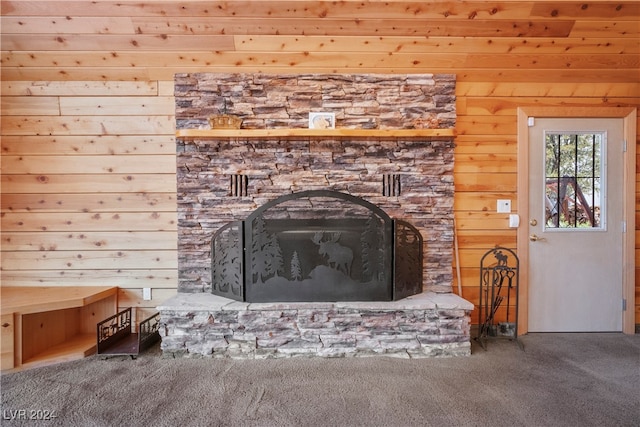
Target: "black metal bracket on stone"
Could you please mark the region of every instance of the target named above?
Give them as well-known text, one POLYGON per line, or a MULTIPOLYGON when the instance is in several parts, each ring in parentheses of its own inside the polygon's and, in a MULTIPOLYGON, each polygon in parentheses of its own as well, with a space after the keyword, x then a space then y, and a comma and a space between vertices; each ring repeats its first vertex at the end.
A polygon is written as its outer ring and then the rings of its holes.
POLYGON ((387 301, 399 299, 422 292, 423 270, 423 239, 418 230, 406 221, 392 219, 379 207, 361 198, 340 192, 327 190, 311 190, 286 195, 265 204, 254 211, 243 221, 232 222, 219 229, 211 240, 211 268, 212 290, 214 294, 241 301, 256 302, 368 301, 387 301))
POLYGON ((480 262, 480 274, 478 314, 478 332, 475 338, 486 351, 486 343, 489 338, 504 338, 515 341, 524 350, 523 344, 518 339, 518 304, 519 282, 519 259, 513 250, 502 247, 495 247, 484 254, 480 262))

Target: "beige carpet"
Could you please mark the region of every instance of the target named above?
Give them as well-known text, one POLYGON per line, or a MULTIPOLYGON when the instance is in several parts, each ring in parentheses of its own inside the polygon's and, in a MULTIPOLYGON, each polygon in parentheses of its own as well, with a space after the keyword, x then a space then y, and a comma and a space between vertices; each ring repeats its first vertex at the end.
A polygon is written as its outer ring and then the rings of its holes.
POLYGON ((244 361, 215 359, 163 359, 157 346, 135 360, 121 357, 104 360, 95 356, 81 360, 2 376, 2 426, 363 426, 640 426, 640 337, 617 334, 531 334, 520 338, 526 351, 509 341, 490 341, 486 352, 475 344, 471 357, 410 360, 383 357, 327 359, 313 358, 244 361), (20 419, 52 414, 56 417, 49 421, 20 419))

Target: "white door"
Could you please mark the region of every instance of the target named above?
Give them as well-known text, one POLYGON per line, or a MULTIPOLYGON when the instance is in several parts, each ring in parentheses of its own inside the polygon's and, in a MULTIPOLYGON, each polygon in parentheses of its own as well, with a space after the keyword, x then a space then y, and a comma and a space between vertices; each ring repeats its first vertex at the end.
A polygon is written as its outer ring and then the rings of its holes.
POLYGON ((529 216, 526 220, 529 231, 529 332, 589 332, 622 330, 623 248, 623 119, 580 119, 534 118, 534 125, 529 127, 529 216))

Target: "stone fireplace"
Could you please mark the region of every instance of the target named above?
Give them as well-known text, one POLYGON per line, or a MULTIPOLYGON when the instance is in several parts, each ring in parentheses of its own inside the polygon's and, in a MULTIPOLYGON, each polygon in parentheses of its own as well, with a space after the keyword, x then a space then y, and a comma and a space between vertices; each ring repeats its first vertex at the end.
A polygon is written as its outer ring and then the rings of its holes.
MULTIPOLYGON (((203 355, 215 357, 277 357, 300 354, 331 356, 374 354, 388 354, 418 357, 469 353, 469 314, 474 306, 451 293, 453 250, 453 129, 455 125, 455 77, 451 75, 257 75, 204 73, 175 76, 177 141, 178 247, 179 277, 178 296, 159 307, 164 328, 162 352, 175 355, 203 355), (217 291, 223 282, 216 270, 214 236, 230 224, 237 224, 281 197, 304 192, 331 192, 366 201, 387 214, 390 219, 406 222, 416 229, 423 260, 414 262, 420 276, 413 296, 407 298, 327 297, 308 302, 304 296, 293 298, 261 296, 256 302, 236 301, 217 291), (335 113, 335 131, 290 131, 308 128, 310 111, 335 113), (242 124, 240 130, 210 131, 212 115, 237 118, 242 124)), ((358 245, 346 243, 347 236, 313 222, 302 240, 293 245, 310 246, 333 241, 343 247, 358 245)), ((324 252, 328 283, 338 269, 324 252)), ((311 211, 327 211, 327 203, 315 203, 311 211)), ((288 250, 289 277, 292 269, 293 250, 288 250)), ((362 228, 367 218, 361 218, 356 226, 362 228)), ((246 274, 245 266, 237 274, 246 274)))

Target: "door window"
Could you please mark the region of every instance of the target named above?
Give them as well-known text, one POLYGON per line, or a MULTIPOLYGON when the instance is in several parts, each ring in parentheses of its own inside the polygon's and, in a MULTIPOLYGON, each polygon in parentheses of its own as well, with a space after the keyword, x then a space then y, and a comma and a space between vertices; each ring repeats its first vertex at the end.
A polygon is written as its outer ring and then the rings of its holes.
POLYGON ((604 159, 606 136, 604 132, 597 133, 565 132, 545 132, 545 190, 544 194, 545 218, 545 230, 604 230, 605 209, 604 196, 604 159))

